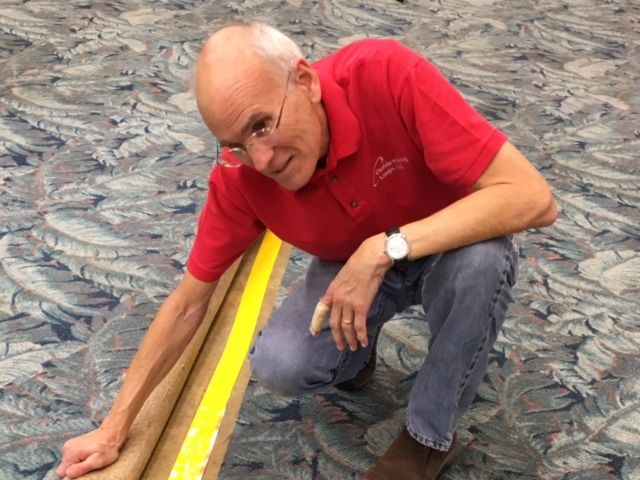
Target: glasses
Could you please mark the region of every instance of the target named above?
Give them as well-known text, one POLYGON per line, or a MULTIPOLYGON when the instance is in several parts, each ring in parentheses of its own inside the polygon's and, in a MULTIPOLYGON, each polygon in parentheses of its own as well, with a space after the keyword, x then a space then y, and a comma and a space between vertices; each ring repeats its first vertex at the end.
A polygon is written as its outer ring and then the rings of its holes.
POLYGON ((286 80, 284 92, 277 117, 275 123, 270 119, 258 120, 252 127, 252 131, 243 144, 235 144, 223 147, 216 141, 216 155, 217 163, 225 167, 238 167, 242 165, 251 165, 251 160, 250 151, 258 145, 265 146, 268 142, 269 137, 276 131, 280 124, 283 112, 283 108, 287 97, 287 92, 291 74, 291 69, 289 69, 286 80), (233 155, 225 155, 226 158, 222 159, 222 152, 225 148, 233 155))

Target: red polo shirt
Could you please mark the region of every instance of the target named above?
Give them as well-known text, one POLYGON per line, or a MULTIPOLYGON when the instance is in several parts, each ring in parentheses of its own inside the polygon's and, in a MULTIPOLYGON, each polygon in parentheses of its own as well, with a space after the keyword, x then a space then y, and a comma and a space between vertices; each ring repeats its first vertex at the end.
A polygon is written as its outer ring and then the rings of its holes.
POLYGON ((326 167, 317 171, 306 186, 294 192, 282 188, 279 184, 248 167, 214 168, 210 177, 208 197, 201 213, 197 234, 187 265, 189 272, 202 281, 215 281, 266 227, 283 240, 313 255, 329 260, 345 261, 365 239, 392 226, 399 226, 428 216, 466 195, 506 140, 506 136, 492 126, 472 108, 432 64, 396 41, 371 39, 354 43, 315 63, 314 68, 320 76, 323 102, 330 126, 331 140, 326 167))

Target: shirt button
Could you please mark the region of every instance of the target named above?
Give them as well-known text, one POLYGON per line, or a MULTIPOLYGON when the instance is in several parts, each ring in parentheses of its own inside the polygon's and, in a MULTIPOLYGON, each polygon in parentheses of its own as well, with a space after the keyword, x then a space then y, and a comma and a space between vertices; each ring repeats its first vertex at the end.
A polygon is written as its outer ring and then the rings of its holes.
POLYGON ((335 184, 338 182, 338 176, 335 175, 331 177, 331 181, 334 185, 335 184))
POLYGON ((358 202, 354 200, 352 202, 351 200, 350 206, 353 210, 354 209, 358 207, 358 202))

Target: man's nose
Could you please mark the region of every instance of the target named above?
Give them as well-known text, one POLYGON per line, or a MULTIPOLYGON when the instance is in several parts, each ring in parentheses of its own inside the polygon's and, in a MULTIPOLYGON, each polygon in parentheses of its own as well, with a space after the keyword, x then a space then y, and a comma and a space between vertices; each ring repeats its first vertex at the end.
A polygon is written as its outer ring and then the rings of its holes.
POLYGON ((255 143, 252 147, 249 152, 253 168, 261 173, 268 173, 270 169, 274 155, 274 148, 269 145, 259 143, 255 143))

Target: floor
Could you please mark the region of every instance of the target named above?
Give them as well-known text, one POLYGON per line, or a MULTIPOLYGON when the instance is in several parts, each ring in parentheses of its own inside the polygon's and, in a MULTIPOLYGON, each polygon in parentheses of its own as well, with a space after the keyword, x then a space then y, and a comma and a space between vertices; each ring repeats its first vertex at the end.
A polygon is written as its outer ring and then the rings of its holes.
MULTIPOLYGON (((189 87, 190 69, 207 34, 229 21, 258 18, 281 28, 299 42, 306 56, 314 60, 357 38, 376 35, 396 38, 430 58, 482 113, 509 135, 549 181, 562 212, 554 227, 520 234, 521 268, 515 303, 492 356, 491 369, 459 431, 466 448, 461 459, 444 474, 443 480, 490 479, 637 480, 640 476, 639 334, 640 209, 638 153, 640 146, 640 6, 634 0, 513 0, 391 1, 348 2, 343 0, 243 0, 239 2, 111 0, 3 0, 0 13, 0 479, 52 479, 64 440, 97 426, 107 412, 133 354, 159 306, 180 277, 190 247, 213 159, 213 140, 200 121, 189 87)), ((296 400, 275 398, 251 382, 241 405, 237 397, 238 420, 220 474, 220 479, 358 478, 384 448, 402 422, 405 395, 429 334, 417 310, 389 323, 381 348, 381 366, 370 389, 356 397, 328 391, 296 400)), ((277 298, 291 290, 309 258, 293 250, 277 298)))

